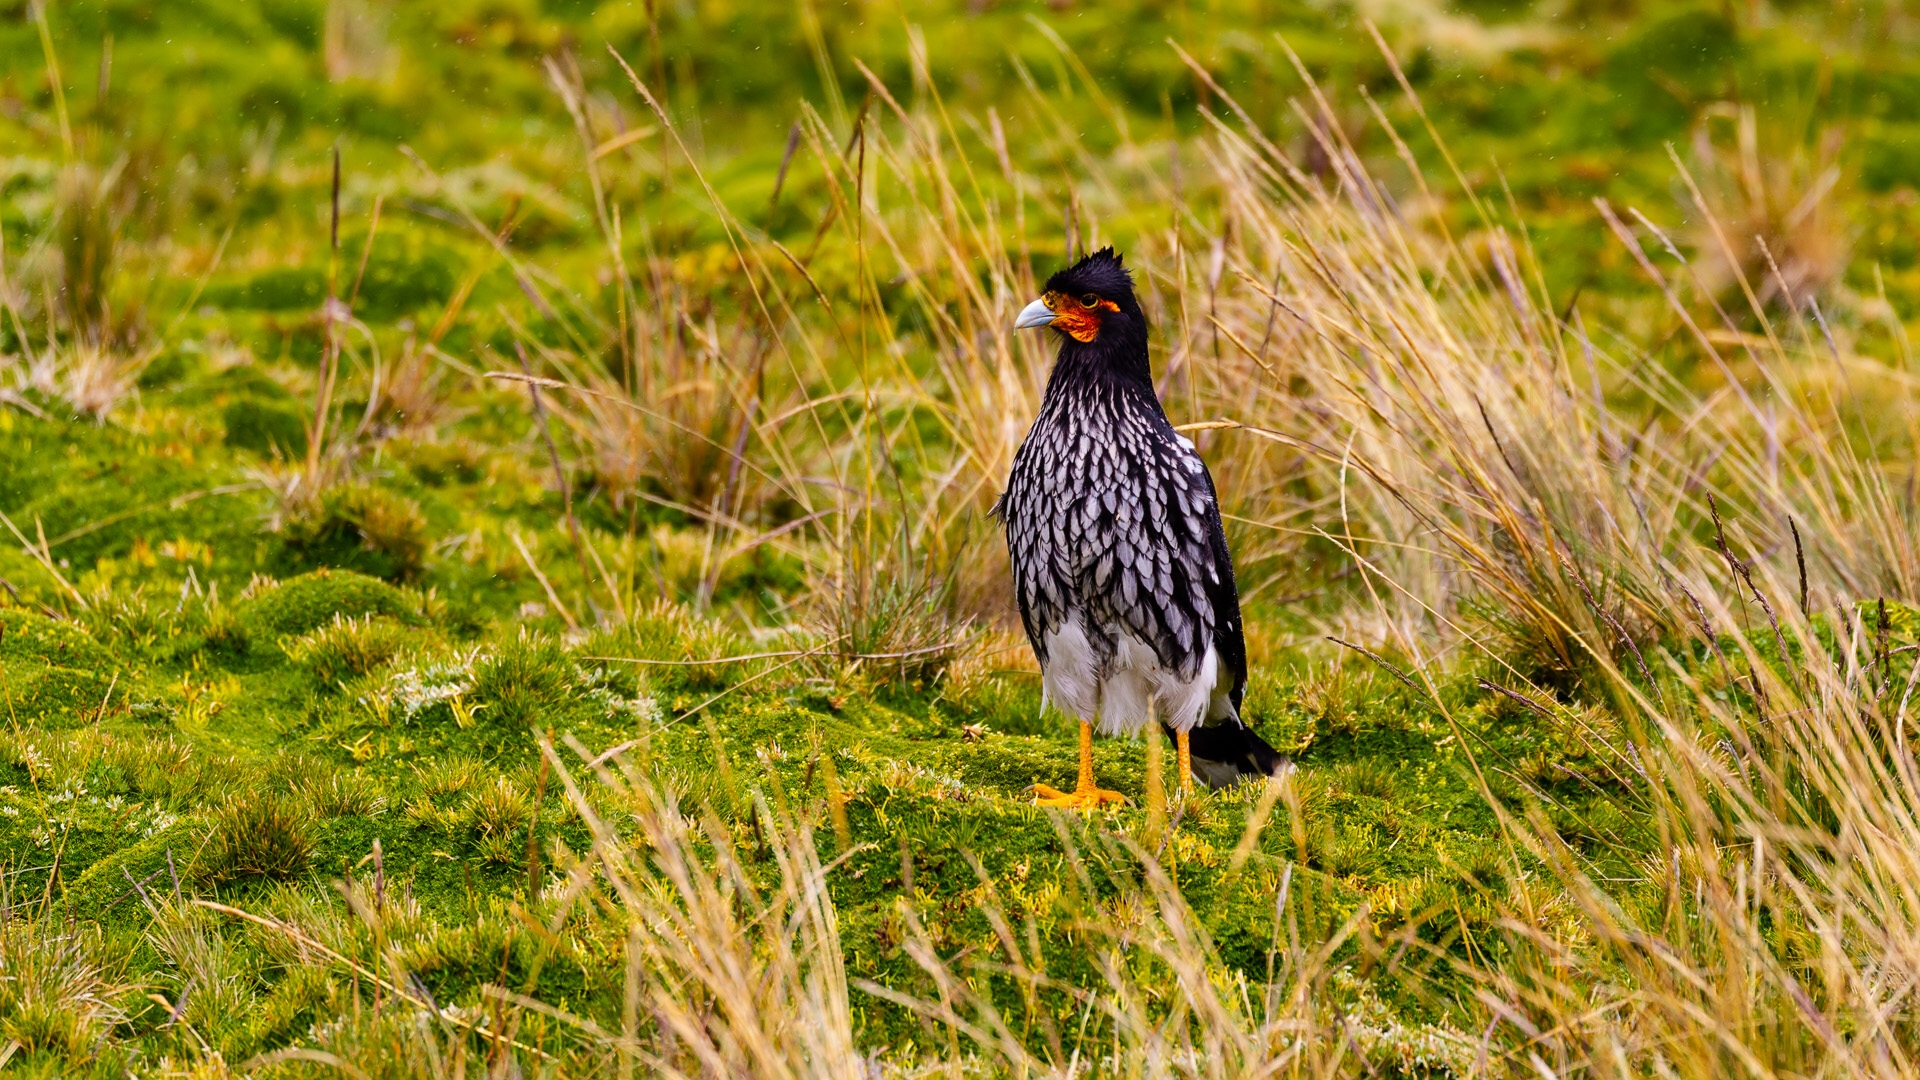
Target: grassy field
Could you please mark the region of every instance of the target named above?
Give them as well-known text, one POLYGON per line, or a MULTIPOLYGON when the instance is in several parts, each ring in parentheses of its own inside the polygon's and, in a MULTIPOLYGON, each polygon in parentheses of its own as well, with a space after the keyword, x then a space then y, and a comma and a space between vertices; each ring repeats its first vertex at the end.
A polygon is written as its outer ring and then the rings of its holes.
POLYGON ((1920 283, 1920 18, 1900 4, 1590 2, 788 5, 761 2, 0 0, 0 1070, 27 1076, 1909 1076, 1920 1070, 1920 771, 1909 748, 1920 639, 1912 339, 1920 283), (1132 804, 1088 819, 1034 808, 1028 789, 1072 775, 1073 727, 1042 708, 990 507, 1040 398, 1052 345, 1010 321, 1070 255, 1112 242, 1136 269, 1168 414, 1196 440, 1218 479, 1248 616, 1251 722, 1298 766, 1280 780, 1163 804, 1151 796, 1157 744, 1102 742, 1098 777, 1132 804))

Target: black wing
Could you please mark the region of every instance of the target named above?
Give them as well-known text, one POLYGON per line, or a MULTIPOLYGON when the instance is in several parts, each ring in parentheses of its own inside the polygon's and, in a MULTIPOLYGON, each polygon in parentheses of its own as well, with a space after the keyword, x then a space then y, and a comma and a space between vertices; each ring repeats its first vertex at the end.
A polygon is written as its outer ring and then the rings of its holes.
POLYGON ((1191 443, 1177 434, 1147 390, 1142 401, 1123 400, 1097 424, 1071 427, 1044 413, 1016 455, 1007 490, 997 505, 1005 528, 1022 623, 1039 658, 1045 663, 1044 637, 1059 626, 1070 608, 1080 608, 1096 651, 1113 649, 1112 634, 1125 633, 1151 645, 1164 666, 1195 675, 1210 646, 1230 679, 1236 708, 1245 685, 1245 651, 1236 590, 1212 479, 1191 443))
POLYGON ((1009 552, 1014 588, 1024 630, 1039 661, 1046 663, 1045 636, 1061 624, 1072 590, 1065 541, 1057 515, 1049 513, 1048 474, 1056 470, 1055 453, 1031 434, 1017 452, 1006 490, 992 508, 1004 527, 1009 552))
MULTIPOLYGON (((1231 680, 1228 698, 1232 706, 1232 716, 1210 717, 1190 732, 1190 746, 1197 776, 1210 787, 1225 787, 1255 777, 1277 775, 1289 761, 1247 725, 1239 715, 1248 677, 1244 632, 1230 552, 1227 545, 1215 490, 1208 472, 1209 513, 1208 532, 1215 565, 1219 568, 1218 580, 1210 581, 1207 593, 1215 617, 1213 642, 1222 678, 1231 680)), ((1176 738, 1174 730, 1162 727, 1171 743, 1176 738)))
POLYGON ((1234 620, 1231 637, 1241 655, 1238 608, 1211 478, 1193 446, 1173 430, 1156 403, 1124 417, 1117 426, 1115 475, 1117 494, 1098 493, 1107 514, 1095 514, 1103 527, 1091 534, 1081 587, 1096 620, 1151 644, 1162 664, 1189 677, 1196 676, 1209 649, 1219 650, 1220 617, 1230 614, 1234 620), (1222 589, 1229 605, 1223 612, 1216 603, 1222 589))
POLYGON ((1205 476, 1209 510, 1207 527, 1217 578, 1208 582, 1207 595, 1214 615, 1213 642, 1222 674, 1231 678, 1230 700, 1237 716, 1244 695, 1248 674, 1243 626, 1232 559, 1226 540, 1216 490, 1210 473, 1202 461, 1202 471, 1205 476))

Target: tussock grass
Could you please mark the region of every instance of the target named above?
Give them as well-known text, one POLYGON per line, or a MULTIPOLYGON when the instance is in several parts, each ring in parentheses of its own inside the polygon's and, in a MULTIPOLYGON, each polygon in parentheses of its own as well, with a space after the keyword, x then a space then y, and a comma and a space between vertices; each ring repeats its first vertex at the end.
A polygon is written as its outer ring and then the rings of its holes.
POLYGON ((305 808, 299 802, 266 792, 235 793, 214 813, 210 832, 193 868, 204 880, 214 883, 248 877, 291 878, 305 869, 312 852, 311 823, 305 808))
POLYGON ((323 683, 336 684, 349 678, 367 675, 392 662, 408 648, 410 637, 401 626, 389 620, 376 621, 372 615, 357 619, 336 615, 332 623, 288 642, 284 647, 294 662, 310 669, 323 683))
POLYGON ((386 809, 387 803, 378 786, 365 777, 351 773, 336 772, 323 778, 309 778, 299 786, 299 794, 303 796, 310 811, 317 818, 371 816, 381 813, 386 809))
POLYGON ((84 1059, 125 1019, 126 987, 118 981, 116 962, 96 928, 61 923, 48 911, 17 910, 9 897, 4 924, 0 922, 0 959, 7 973, 0 983, 0 1033, 17 1052, 48 1054, 52 1058, 84 1059))
MULTIPOLYGON (((1685 1074, 1714 1075, 1735 1064, 1767 1072, 1822 1062, 1868 1072, 1897 1065, 1906 1034, 1873 987, 1905 951, 1901 917, 1872 915, 1883 894, 1859 880, 1902 875, 1907 792, 1894 747, 1905 727, 1861 674, 1888 646, 1873 643, 1857 615, 1826 619, 1825 606, 1869 583, 1909 596, 1905 512, 1887 499, 1885 468, 1853 447, 1841 405, 1807 389, 1813 372, 1840 367, 1810 303, 1779 330, 1753 282, 1741 282, 1761 334, 1704 329, 1686 296, 1714 297, 1713 284, 1660 271, 1610 206, 1598 210, 1633 249, 1738 404, 1717 407, 1654 365, 1613 362, 1581 321, 1550 307, 1523 233, 1477 203, 1483 227, 1466 241, 1393 211, 1322 103, 1317 148, 1331 175, 1314 179, 1259 134, 1223 122, 1204 149, 1216 195, 1235 227, 1214 237, 1206 332, 1178 324, 1167 333, 1188 385, 1169 387, 1176 408, 1204 422, 1230 491, 1307 490, 1239 509, 1275 533, 1336 504, 1338 521, 1306 529, 1359 566, 1358 610, 1338 619, 1359 649, 1425 698, 1460 733, 1433 658, 1465 649, 1514 702, 1585 737, 1672 867, 1625 880, 1603 877, 1581 825, 1564 820, 1540 767, 1530 777, 1492 759, 1472 764, 1499 816, 1509 855, 1464 867, 1490 911, 1501 950, 1445 960, 1474 983, 1490 1021, 1473 1057, 1550 1071, 1632 1072, 1653 1061, 1685 1074), (1591 386, 1622 379, 1652 405, 1641 418, 1619 414, 1591 386), (1730 339, 1775 404, 1762 413, 1721 350, 1730 339), (1839 910, 1875 927, 1867 941, 1840 931, 1839 910), (1497 797, 1489 775, 1522 781, 1497 797)), ((892 379, 951 427, 963 465, 922 475, 916 541, 959 546, 970 524, 939 508, 1005 457, 1005 427, 965 397, 993 380, 894 370, 892 379)), ((933 112, 897 111, 901 134, 873 142, 911 214, 921 192, 951 192, 951 158, 933 112)), ((899 256, 946 310, 987 323, 993 304, 964 288, 935 291, 977 267, 960 217, 947 214, 937 257, 899 256)), ((1226 1035, 1249 1027, 1225 1013, 1196 1024, 1211 1040, 1191 1058, 1228 1075, 1276 1064, 1226 1035)), ((1170 919, 1144 935, 1183 960, 1207 955, 1170 919)), ((965 995, 975 1043, 996 1046, 994 1005, 965 995)), ((992 336, 947 342, 938 355, 970 357, 992 336)), ((1324 853, 1335 874, 1359 865, 1337 843, 1324 853)), ((871 513, 843 508, 840 540, 871 513)), ((866 219, 880 237, 898 222, 879 209, 866 219)), ((1356 793, 1381 790, 1381 779, 1353 770, 1356 793)), ((928 950, 921 958, 940 982, 946 963, 928 950)), ((951 993, 933 1012, 958 1026, 951 993)))

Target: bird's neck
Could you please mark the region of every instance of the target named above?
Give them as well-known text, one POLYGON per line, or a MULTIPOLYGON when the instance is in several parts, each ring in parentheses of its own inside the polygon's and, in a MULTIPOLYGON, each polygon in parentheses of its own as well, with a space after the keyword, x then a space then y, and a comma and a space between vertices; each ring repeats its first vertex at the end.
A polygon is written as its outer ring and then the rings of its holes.
POLYGON ((1157 400, 1154 393, 1146 340, 1123 339, 1116 341, 1081 342, 1071 339, 1063 341, 1048 383, 1047 395, 1051 396, 1081 388, 1105 387, 1143 391, 1148 399, 1157 400))

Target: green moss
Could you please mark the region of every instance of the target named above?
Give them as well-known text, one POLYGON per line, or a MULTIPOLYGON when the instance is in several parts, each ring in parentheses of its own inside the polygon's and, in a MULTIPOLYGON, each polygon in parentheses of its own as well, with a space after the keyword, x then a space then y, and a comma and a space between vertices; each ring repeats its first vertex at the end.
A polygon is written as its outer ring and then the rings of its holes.
POLYGON ((1630 146, 1644 146, 1683 129, 1697 105, 1714 98, 1726 73, 1741 52, 1741 39, 1736 27, 1721 12, 1704 7, 1684 8, 1651 18, 1613 48, 1605 60, 1603 79, 1612 95, 1605 127, 1594 132, 1630 146))
POLYGON ((305 454, 307 447, 307 419, 300 410, 289 405, 243 398, 229 403, 222 411, 225 444, 268 456, 293 459, 305 454))
POLYGON ((264 271, 244 280, 210 284, 203 294, 203 299, 210 304, 231 308, 273 311, 287 311, 303 309, 318 310, 326 296, 326 276, 323 270, 306 267, 282 267, 264 271))
POLYGON ((56 666, 101 671, 110 670, 116 665, 112 654, 93 641, 87 633, 75 625, 16 608, 0 608, 0 662, 24 661, 56 666))
POLYGON ((138 381, 141 390, 150 391, 170 387, 188 378, 198 370, 200 358, 189 354, 185 349, 173 348, 164 351, 141 370, 138 381))
POLYGON ((321 43, 321 35, 324 18, 324 5, 310 0, 262 0, 257 6, 261 18, 278 33, 309 49, 317 49, 321 43))
POLYGON ((269 587, 235 607, 239 623, 249 631, 270 639, 282 636, 306 634, 331 622, 336 617, 386 616, 408 622, 419 622, 418 604, 404 592, 379 580, 348 570, 317 570, 269 587))
POLYGON ((389 226, 376 235, 371 250, 367 252, 365 235, 343 238, 343 249, 365 257, 365 271, 359 274, 359 292, 353 312, 360 318, 389 321, 425 308, 445 303, 456 287, 459 259, 451 249, 433 242, 417 231, 389 226))
POLYGON ((299 566, 347 568, 390 580, 412 579, 423 569, 428 542, 427 523, 417 502, 381 486, 361 483, 332 487, 321 493, 318 508, 295 518, 286 529, 286 552, 299 566))
POLYGON ((0 693, 1 719, 17 722, 37 719, 51 730, 97 721, 115 706, 124 708, 129 687, 121 686, 122 666, 78 627, 15 609, 0 609, 0 693))
POLYGON ((146 921, 145 908, 132 882, 139 882, 153 894, 173 892, 173 872, 185 872, 206 834, 205 822, 197 816, 169 817, 166 824, 147 835, 136 833, 114 838, 116 843, 97 858, 68 872, 62 894, 78 916, 115 928, 138 927, 146 921))
POLYGON ((17 720, 39 720, 50 730, 88 723, 102 716, 112 704, 108 698, 116 683, 109 673, 63 667, 46 666, 38 667, 10 666, 0 676, 0 687, 4 687, 5 703, 10 718, 17 720))

